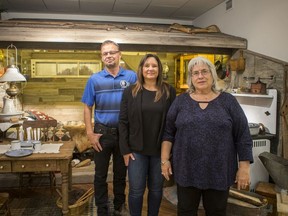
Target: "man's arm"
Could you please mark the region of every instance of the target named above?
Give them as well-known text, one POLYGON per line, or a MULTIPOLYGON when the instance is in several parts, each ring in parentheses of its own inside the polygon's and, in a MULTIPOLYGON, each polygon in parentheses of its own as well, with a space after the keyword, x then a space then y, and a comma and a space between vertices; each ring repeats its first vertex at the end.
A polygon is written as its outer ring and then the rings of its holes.
POLYGON ((84 106, 84 121, 86 128, 86 133, 88 138, 92 145, 95 150, 99 152, 102 151, 102 146, 100 144, 99 140, 102 135, 103 134, 98 134, 94 133, 93 129, 92 120, 92 108, 94 107, 88 106, 86 103, 84 106))

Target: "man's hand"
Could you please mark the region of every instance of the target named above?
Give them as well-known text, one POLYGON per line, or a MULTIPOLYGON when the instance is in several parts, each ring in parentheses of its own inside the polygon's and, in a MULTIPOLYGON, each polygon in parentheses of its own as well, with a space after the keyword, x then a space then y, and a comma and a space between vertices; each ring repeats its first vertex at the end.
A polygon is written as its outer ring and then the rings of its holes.
POLYGON ((93 148, 98 152, 102 151, 103 150, 101 145, 99 141, 101 136, 104 134, 89 133, 88 135, 87 133, 88 138, 91 143, 93 148))

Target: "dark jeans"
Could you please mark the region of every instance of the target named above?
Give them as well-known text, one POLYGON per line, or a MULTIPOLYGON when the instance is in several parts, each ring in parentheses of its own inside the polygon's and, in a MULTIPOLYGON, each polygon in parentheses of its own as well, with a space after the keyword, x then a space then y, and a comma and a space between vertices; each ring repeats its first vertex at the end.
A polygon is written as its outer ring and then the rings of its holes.
MULTIPOLYGON (((118 138, 118 133, 113 134, 108 132, 103 134, 100 139, 100 143, 103 149, 101 152, 94 151, 95 173, 94 183, 95 199, 95 203, 97 207, 97 216, 107 216, 109 208, 108 205, 108 189, 107 178, 110 158, 113 154, 113 182, 114 204, 114 209, 119 209, 125 202, 126 173, 127 170, 124 161, 123 157, 120 153, 118 138)), ((97 126, 95 124, 94 132, 99 134, 99 130, 97 130, 97 126)))
POLYGON ((147 156, 137 153, 133 153, 135 160, 130 159, 128 168, 129 190, 129 207, 131 216, 141 216, 142 210, 143 201, 143 197, 146 187, 146 183, 148 188, 148 211, 147 215, 152 216, 156 216, 158 215, 161 202, 162 198, 163 186, 163 178, 161 174, 161 161, 160 156, 147 156))
POLYGON ((202 195, 203 208, 204 206, 206 216, 226 216, 226 211, 227 201, 229 192, 229 188, 227 191, 222 191, 209 189, 205 190, 201 190, 197 188, 193 187, 181 187, 181 186, 177 184, 177 194, 178 200, 177 211, 179 216, 197 216, 198 208, 200 201, 202 195))

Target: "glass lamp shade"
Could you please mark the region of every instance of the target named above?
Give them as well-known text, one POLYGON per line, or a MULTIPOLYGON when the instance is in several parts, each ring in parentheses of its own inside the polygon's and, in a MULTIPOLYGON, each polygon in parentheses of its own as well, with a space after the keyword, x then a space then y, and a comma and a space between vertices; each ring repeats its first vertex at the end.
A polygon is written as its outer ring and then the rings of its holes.
POLYGON ((11 67, 8 67, 6 71, 2 77, 0 77, 0 82, 26 82, 26 78, 19 72, 18 68, 14 66, 9 66, 11 67))

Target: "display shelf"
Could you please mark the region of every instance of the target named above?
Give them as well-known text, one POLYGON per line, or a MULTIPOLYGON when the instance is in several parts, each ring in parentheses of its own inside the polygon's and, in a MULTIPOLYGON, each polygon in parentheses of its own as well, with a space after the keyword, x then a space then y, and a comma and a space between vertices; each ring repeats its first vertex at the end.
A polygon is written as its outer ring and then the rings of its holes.
POLYGON ((269 98, 273 99, 274 98, 273 95, 263 94, 257 94, 241 93, 231 93, 233 96, 238 97, 244 97, 259 98, 269 98))
POLYGON ((267 89, 267 94, 252 94, 246 93, 242 94, 232 93, 232 94, 236 99, 239 103, 243 110, 247 118, 248 122, 255 123, 261 123, 266 127, 269 129, 266 131, 272 134, 277 134, 277 129, 276 131, 277 125, 277 90, 275 89, 267 89))
POLYGON ((68 78, 75 77, 73 78, 81 77, 87 77, 91 76, 94 72, 99 71, 101 70, 102 66, 102 64, 100 60, 77 60, 53 59, 55 60, 47 59, 31 59, 31 74, 32 78, 43 78, 68 77, 68 78))

